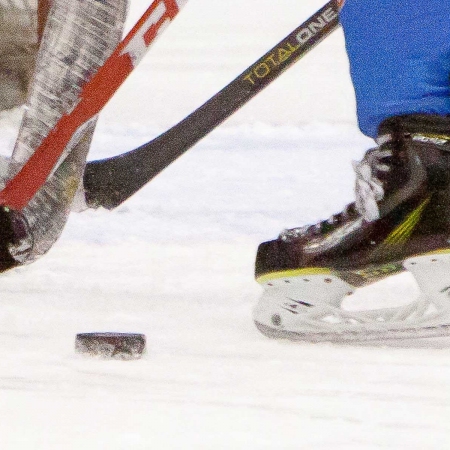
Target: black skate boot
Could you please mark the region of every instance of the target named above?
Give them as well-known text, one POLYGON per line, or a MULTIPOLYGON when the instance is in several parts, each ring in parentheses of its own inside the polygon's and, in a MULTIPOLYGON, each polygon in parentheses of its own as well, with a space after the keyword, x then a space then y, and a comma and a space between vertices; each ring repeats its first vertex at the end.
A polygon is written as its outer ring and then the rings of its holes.
POLYGON ((20 265, 19 259, 19 255, 24 254, 28 248, 32 246, 32 237, 28 232, 28 225, 21 214, 2 206, 0 209, 0 273, 20 265))
POLYGON ((450 333, 450 117, 430 115, 408 115, 391 118, 382 123, 379 129, 378 147, 368 151, 362 161, 355 165, 356 179, 356 201, 334 216, 315 225, 283 231, 278 239, 260 244, 256 260, 256 279, 264 288, 264 293, 254 311, 254 321, 261 332, 271 337, 315 341, 326 340, 337 341, 434 336, 450 333), (358 288, 405 269, 409 270, 417 280, 423 294, 418 300, 403 307, 349 312, 340 307, 344 297, 358 288))

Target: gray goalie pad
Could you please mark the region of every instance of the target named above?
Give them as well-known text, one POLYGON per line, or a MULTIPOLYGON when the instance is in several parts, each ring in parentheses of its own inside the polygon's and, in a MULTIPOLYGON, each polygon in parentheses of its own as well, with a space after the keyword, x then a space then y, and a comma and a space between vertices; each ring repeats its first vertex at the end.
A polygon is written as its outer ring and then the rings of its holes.
MULTIPOLYGON (((13 177, 30 157, 62 116, 70 111, 78 101, 78 96, 84 84, 98 69, 112 52, 120 40, 127 11, 128 0, 104 0, 100 2, 95 0, 54 0, 48 17, 36 61, 35 68, 30 85, 26 108, 9 168, 8 178, 13 177)), ((70 212, 72 204, 83 174, 87 155, 95 126, 96 117, 79 129, 67 146, 57 165, 43 186, 20 213, 27 230, 27 238, 22 240, 19 245, 11 246, 9 251, 15 260, 22 264, 31 262, 48 251, 61 234, 70 212)))

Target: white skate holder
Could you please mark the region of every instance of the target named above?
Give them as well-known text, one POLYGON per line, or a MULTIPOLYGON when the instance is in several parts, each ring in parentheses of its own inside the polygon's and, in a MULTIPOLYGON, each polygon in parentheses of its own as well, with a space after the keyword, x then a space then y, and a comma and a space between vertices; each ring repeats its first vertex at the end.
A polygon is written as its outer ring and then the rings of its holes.
POLYGON ((327 341, 334 342, 359 341, 364 342, 397 339, 450 336, 450 253, 443 252, 406 259, 403 266, 414 275, 422 292, 418 299, 404 306, 369 310, 347 311, 341 307, 346 294, 353 292, 354 288, 336 276, 329 273, 307 273, 308 269, 301 275, 281 277, 262 282, 264 292, 253 314, 255 324, 262 333, 272 338, 314 342, 327 341))

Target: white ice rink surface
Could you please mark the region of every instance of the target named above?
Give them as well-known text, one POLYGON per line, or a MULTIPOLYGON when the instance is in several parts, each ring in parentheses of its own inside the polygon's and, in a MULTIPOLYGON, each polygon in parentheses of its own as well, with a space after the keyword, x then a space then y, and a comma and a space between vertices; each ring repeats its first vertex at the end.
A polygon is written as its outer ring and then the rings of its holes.
MULTIPOLYGON (((250 313, 261 291, 253 280, 253 263, 258 243, 275 237, 280 230, 326 218, 352 200, 353 178, 350 160, 360 158, 371 142, 358 132, 354 119, 354 102, 348 78, 342 36, 337 32, 242 110, 115 211, 92 211, 72 216, 61 239, 48 254, 34 264, 4 274, 0 280, 0 449, 10 450, 154 450, 178 449, 365 450, 447 450, 450 446, 450 339, 441 339, 360 345, 304 344, 273 341, 261 336, 253 325, 250 313), (146 333, 149 347, 144 359, 132 362, 88 360, 74 354, 75 333, 92 331, 128 331, 146 333)), ((122 152, 153 137, 200 105, 321 6, 316 0, 241 1, 191 0, 102 116, 90 159, 122 152)), ((418 290, 406 273, 360 291, 352 299, 353 304, 373 307, 397 304, 413 299, 418 290)), ((18 114, 1 115, 2 147, 11 151, 18 114)), ((135 0, 130 15, 136 14, 139 1, 135 0)))

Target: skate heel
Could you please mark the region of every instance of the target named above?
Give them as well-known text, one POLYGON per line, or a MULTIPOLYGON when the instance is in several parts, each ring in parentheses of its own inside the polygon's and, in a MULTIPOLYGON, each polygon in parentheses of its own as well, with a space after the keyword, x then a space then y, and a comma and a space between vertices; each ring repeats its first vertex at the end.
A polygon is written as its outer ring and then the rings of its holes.
POLYGON ((403 264, 404 268, 410 272, 414 277, 420 289, 422 295, 426 296, 436 304, 442 307, 450 310, 450 250, 441 250, 443 251, 423 255, 406 259, 403 264))

